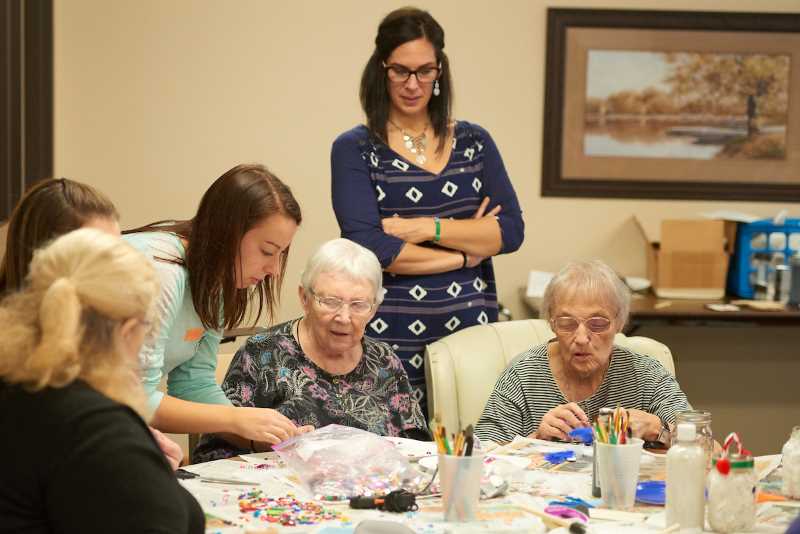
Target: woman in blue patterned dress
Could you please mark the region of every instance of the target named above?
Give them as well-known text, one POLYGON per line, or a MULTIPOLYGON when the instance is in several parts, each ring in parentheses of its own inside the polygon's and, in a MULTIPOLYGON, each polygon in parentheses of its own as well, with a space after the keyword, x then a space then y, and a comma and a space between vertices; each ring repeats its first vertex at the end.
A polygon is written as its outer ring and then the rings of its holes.
POLYGON ((359 96, 368 121, 338 136, 332 147, 332 185, 333 205, 342 235, 374 251, 384 270, 385 300, 366 330, 368 334, 391 345, 404 363, 417 397, 424 406, 425 383, 423 360, 425 346, 461 328, 497 321, 498 309, 492 256, 517 250, 523 241, 524 227, 519 204, 499 153, 489 133, 478 125, 451 119, 452 85, 448 59, 444 51, 444 31, 428 12, 405 7, 388 14, 379 26, 375 49, 363 72, 359 96))

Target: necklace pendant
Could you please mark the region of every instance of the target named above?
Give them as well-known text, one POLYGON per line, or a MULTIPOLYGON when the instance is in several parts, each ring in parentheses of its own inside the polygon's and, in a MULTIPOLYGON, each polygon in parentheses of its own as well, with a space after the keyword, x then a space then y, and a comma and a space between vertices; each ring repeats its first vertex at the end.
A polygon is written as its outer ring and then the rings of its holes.
POLYGON ((423 154, 418 154, 416 157, 416 162, 421 165, 423 165, 426 163, 427 159, 425 155, 423 154))
POLYGON ((411 139, 406 139, 404 145, 405 143, 406 148, 410 150, 413 150, 414 145, 411 139))

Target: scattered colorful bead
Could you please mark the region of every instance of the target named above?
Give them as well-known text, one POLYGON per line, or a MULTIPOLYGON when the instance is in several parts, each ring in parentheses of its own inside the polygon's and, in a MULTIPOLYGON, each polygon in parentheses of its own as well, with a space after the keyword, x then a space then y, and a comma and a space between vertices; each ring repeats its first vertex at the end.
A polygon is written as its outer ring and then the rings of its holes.
POLYGON ((340 511, 328 509, 314 502, 300 501, 290 494, 284 497, 268 497, 260 490, 253 490, 239 496, 240 513, 253 513, 253 518, 272 523, 279 523, 284 526, 309 525, 331 520, 344 520, 340 511))

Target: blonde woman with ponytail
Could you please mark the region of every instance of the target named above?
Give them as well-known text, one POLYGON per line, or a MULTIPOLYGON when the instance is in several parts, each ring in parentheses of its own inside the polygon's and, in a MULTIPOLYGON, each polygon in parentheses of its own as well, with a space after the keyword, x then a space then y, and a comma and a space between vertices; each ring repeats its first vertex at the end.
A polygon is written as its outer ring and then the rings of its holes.
POLYGON ((6 298, 0 307, 0 323, 6 326, 6 336, 0 348, 0 427, 10 433, 0 443, 0 470, 4 477, 0 489, 0 532, 162 532, 179 533, 204 532, 204 518, 198 503, 179 485, 144 420, 145 397, 138 374, 138 353, 150 329, 155 300, 160 290, 157 276, 146 258, 117 238, 93 229, 80 229, 63 236, 34 253, 25 289, 6 298))

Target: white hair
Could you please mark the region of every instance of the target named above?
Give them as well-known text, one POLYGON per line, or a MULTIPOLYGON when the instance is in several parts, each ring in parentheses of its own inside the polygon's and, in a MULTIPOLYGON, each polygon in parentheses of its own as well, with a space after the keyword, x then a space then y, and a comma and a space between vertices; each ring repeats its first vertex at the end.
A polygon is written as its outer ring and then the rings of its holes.
POLYGON ((541 309, 542 318, 550 320, 556 309, 557 304, 576 296, 580 296, 612 307, 612 313, 621 326, 627 322, 630 306, 630 291, 614 270, 600 260, 570 262, 557 273, 547 286, 543 297, 541 309))
POLYGON ((306 291, 311 290, 321 274, 342 274, 356 281, 368 281, 373 288, 374 300, 378 306, 383 300, 382 275, 382 268, 375 254, 366 248, 350 240, 343 238, 338 238, 326 242, 319 247, 309 259, 301 276, 301 284, 306 291))

